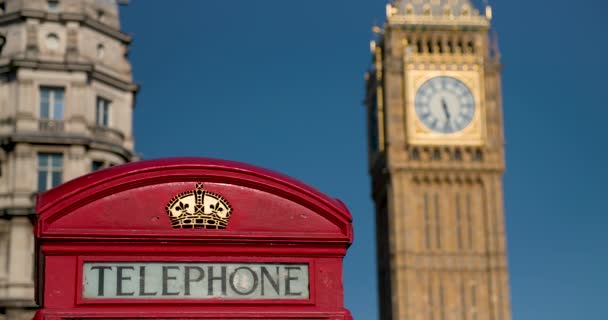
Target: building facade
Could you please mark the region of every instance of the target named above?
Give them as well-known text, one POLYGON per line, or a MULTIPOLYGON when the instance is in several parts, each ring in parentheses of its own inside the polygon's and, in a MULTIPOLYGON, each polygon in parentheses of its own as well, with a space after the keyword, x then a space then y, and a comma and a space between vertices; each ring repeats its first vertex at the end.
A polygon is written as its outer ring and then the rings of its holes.
POLYGON ((33 268, 34 248, 32 223, 34 216, 33 208, 36 194, 78 176, 106 167, 131 161, 135 158, 132 125, 134 99, 138 86, 133 83, 130 64, 127 57, 131 37, 120 30, 117 2, 113 0, 0 0, 0 273, 0 317, 7 319, 30 319, 35 309, 33 268))
POLYGON ((487 7, 483 15, 467 0, 398 0, 387 6, 387 22, 382 28, 376 27, 377 38, 372 44, 373 64, 366 77, 369 138, 369 167, 376 210, 378 269, 380 296, 380 320, 511 320, 508 278, 502 182, 505 167, 502 107, 500 57, 494 37, 490 37, 491 8, 487 7))

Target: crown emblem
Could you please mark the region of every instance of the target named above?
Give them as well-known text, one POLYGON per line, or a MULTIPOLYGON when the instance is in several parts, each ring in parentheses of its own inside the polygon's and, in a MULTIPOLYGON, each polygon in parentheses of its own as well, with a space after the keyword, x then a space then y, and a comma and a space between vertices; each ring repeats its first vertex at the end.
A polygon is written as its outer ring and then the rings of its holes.
POLYGON ((220 195, 204 190, 202 183, 197 183, 194 190, 181 193, 173 198, 166 207, 166 211, 170 217, 173 228, 192 229, 226 229, 232 209, 228 202, 220 195))

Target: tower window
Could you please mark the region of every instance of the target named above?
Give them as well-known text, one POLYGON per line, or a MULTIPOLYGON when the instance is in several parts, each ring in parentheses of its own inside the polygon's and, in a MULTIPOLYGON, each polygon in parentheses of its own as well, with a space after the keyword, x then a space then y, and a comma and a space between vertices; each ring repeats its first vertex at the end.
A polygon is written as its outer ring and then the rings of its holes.
POLYGON ((410 152, 410 159, 413 160, 419 160, 420 158, 420 153, 418 149, 416 148, 412 148, 410 152))
POLYGON ((108 127, 109 125, 109 112, 111 101, 107 99, 101 97, 97 97, 96 106, 96 125, 99 126, 104 127, 108 127))
POLYGON ((455 53, 456 51, 454 47, 454 42, 452 40, 448 40, 447 45, 447 52, 451 53, 455 53))
POLYGON ((39 109, 40 115, 40 119, 47 120, 63 120, 64 114, 64 89, 57 87, 40 87, 40 104, 39 109))
POLYGON ((467 44, 467 53, 474 53, 475 49, 474 51, 474 45, 473 41, 468 41, 467 44))
POLYGON ((453 155, 453 159, 457 161, 461 161, 462 159, 462 152, 458 149, 454 151, 453 155))
POLYGON ((483 160, 483 154, 481 150, 477 149, 478 150, 475 150, 473 157, 473 161, 478 162, 484 161, 483 160))
POLYGON ((63 167, 63 154, 59 153, 38 153, 38 163, 37 167, 38 177, 38 192, 43 192, 52 188, 62 183, 63 167))
POLYGON ((436 44, 437 50, 439 53, 443 54, 444 52, 444 50, 441 40, 437 40, 436 44))
POLYGON ((435 160, 441 160, 441 155, 440 150, 436 149, 434 149, 432 153, 432 159, 435 160))

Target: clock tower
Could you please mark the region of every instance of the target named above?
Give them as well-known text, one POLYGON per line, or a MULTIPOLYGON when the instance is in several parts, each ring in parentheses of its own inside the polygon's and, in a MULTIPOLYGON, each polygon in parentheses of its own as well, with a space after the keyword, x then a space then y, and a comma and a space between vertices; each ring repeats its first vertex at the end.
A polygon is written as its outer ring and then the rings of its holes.
POLYGON ((387 6, 387 22, 383 28, 374 28, 378 38, 370 44, 374 62, 366 76, 367 93, 366 97, 369 145, 369 166, 376 211, 380 320, 510 320, 510 307, 502 185, 504 166, 504 145, 499 53, 495 37, 490 36, 491 7, 481 14, 469 0, 397 0, 387 6))

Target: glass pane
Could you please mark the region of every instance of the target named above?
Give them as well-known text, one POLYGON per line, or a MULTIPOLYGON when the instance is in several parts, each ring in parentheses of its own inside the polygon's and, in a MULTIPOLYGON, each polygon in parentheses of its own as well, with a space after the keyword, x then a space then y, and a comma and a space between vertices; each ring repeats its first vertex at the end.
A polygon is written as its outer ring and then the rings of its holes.
POLYGON ((63 118, 63 102, 58 103, 60 102, 55 101, 55 104, 53 110, 53 119, 58 120, 62 120, 63 118))
POLYGON ((48 102, 49 100, 50 90, 47 88, 40 88, 40 95, 41 101, 45 101, 48 102))
POLYGON ((53 119, 58 120, 59 120, 63 119, 64 97, 64 90, 61 88, 55 88, 57 89, 53 89, 53 109, 52 107, 53 113, 53 119))
POLYGON ((96 171, 102 169, 104 164, 102 161, 93 161, 92 164, 91 171, 96 171))
POLYGON ((62 181, 62 172, 53 172, 52 175, 52 187, 58 186, 62 181))
POLYGON ((108 124, 108 111, 109 105, 108 107, 107 101, 103 109, 103 120, 102 124, 105 126, 109 125, 108 124))
POLYGON ((53 90, 54 92, 55 97, 54 97, 56 102, 58 102, 63 103, 64 93, 64 89, 60 88, 58 88, 53 90))
POLYGON ((38 174, 38 189, 37 187, 38 192, 41 192, 46 191, 46 185, 47 177, 47 173, 43 171, 39 171, 38 174))
POLYGON ((61 169, 62 167, 62 161, 63 156, 60 154, 53 154, 52 157, 52 165, 53 169, 57 168, 61 169))
POLYGON ((46 168, 48 165, 48 155, 46 154, 39 154, 38 157, 38 167, 41 168, 46 168))
POLYGON ((50 0, 46 3, 48 4, 48 9, 52 11, 57 10, 59 7, 59 1, 54 0, 50 0))
POLYGON ((101 124, 101 118, 102 100, 99 98, 97 98, 96 111, 96 124, 99 125, 101 124))
POLYGON ((109 118, 108 119, 108 114, 110 102, 109 100, 99 97, 97 98, 96 113, 96 124, 102 126, 107 126, 109 118))
POLYGON ((49 107, 48 92, 46 92, 46 98, 44 98, 42 97, 45 95, 41 94, 40 108, 40 118, 43 119, 49 119, 49 107))

